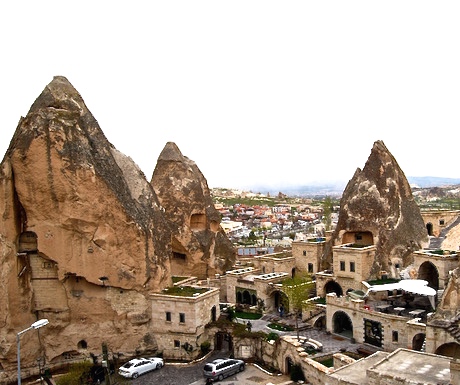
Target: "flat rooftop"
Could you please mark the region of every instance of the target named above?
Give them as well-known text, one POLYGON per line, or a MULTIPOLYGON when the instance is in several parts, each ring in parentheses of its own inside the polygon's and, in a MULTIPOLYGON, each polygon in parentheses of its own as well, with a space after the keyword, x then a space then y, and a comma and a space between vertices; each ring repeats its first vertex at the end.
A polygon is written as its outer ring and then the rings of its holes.
POLYGON ((417 351, 405 349, 398 349, 391 353, 378 352, 366 358, 361 359, 349 365, 340 368, 330 374, 330 378, 345 379, 347 383, 363 385, 370 383, 368 374, 371 372, 384 383, 405 383, 430 385, 445 384, 449 384, 451 379, 450 368, 450 364, 451 358, 438 355, 423 353, 417 351))
POLYGON ((404 382, 419 384, 449 384, 451 379, 450 368, 450 364, 451 358, 438 355, 423 353, 416 351, 405 349, 397 349, 385 358, 368 369, 369 371, 378 373, 379 378, 394 378, 404 382))

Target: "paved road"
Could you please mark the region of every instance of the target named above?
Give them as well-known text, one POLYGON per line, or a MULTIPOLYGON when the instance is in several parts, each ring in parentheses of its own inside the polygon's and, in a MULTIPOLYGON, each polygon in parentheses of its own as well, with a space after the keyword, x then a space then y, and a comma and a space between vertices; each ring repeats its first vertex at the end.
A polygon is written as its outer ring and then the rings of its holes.
MULTIPOLYGON (((154 384, 163 385, 205 385, 205 380, 202 371, 205 362, 209 361, 220 355, 215 353, 205 361, 189 365, 175 365, 167 363, 162 369, 145 374, 134 380, 127 380, 115 375, 112 380, 113 385, 117 384, 144 385, 150 385, 154 384)), ((259 385, 274 384, 278 385, 290 383, 289 377, 285 375, 275 376, 269 374, 256 366, 250 365, 246 365, 245 370, 233 376, 227 378, 215 384, 230 385, 259 385)))
MULTIPOLYGON (((127 384, 134 385, 204 385, 205 381, 202 371, 205 362, 211 361, 216 358, 223 358, 229 356, 219 352, 213 352, 210 356, 200 362, 192 364, 175 364, 166 362, 165 367, 159 370, 144 375, 134 380, 126 380, 114 374, 113 384, 123 385, 127 384)), ((288 375, 276 376, 271 375, 256 366, 250 365, 246 365, 246 370, 215 384, 230 385, 265 385, 269 384, 282 385, 286 385, 291 383, 288 375)), ((342 350, 350 351, 354 351, 362 345, 350 342, 350 339, 335 335, 313 328, 299 331, 300 335, 320 341, 323 345, 323 351, 317 354, 318 356, 325 355, 342 350)), ((266 332, 273 331, 266 326, 272 320, 273 316, 267 315, 258 320, 252 320, 252 331, 261 330, 266 332)), ((296 332, 276 332, 281 335, 296 335, 296 332)), ((290 324, 295 321, 282 318, 290 324)), ((238 320, 238 322, 246 323, 247 320, 238 320)))

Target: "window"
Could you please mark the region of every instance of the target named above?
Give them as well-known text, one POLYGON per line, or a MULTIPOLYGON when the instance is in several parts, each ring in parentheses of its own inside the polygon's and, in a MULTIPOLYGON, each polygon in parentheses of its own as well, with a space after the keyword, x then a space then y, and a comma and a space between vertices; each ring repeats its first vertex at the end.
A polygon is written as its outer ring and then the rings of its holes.
POLYGON ((308 271, 309 273, 313 273, 313 265, 312 263, 308 263, 308 271))
POLYGON ((398 342, 398 331, 392 331, 392 342, 398 342))
POLYGON ((174 340, 174 347, 176 348, 180 348, 180 341, 178 340, 174 340))
POLYGON ((181 323, 185 323, 185 313, 181 313, 179 314, 180 322, 181 323))
POLYGON ((178 259, 185 260, 186 258, 186 254, 178 252, 173 251, 173 258, 178 259))
POLYGON ((166 321, 172 322, 171 321, 171 312, 167 311, 169 312, 166 312, 166 321))
POLYGON ((345 271, 345 261, 340 261, 340 271, 345 271))
POLYGON ((303 250, 303 256, 306 256, 307 255, 306 250, 303 250))
POLYGON ((350 262, 350 270, 351 272, 355 272, 355 262, 350 262))

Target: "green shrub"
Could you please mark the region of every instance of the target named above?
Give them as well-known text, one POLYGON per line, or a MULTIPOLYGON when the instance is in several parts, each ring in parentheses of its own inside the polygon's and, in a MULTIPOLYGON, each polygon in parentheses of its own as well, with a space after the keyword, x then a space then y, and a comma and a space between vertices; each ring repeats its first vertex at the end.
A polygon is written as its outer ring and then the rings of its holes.
POLYGON ((269 328, 281 331, 292 331, 295 329, 291 327, 290 326, 281 324, 279 324, 281 323, 272 322, 267 325, 269 328))
POLYGON ((205 341, 200 345, 200 349, 204 356, 206 354, 210 351, 211 342, 210 344, 210 341, 205 341))
POLYGON ((235 315, 237 318, 246 319, 250 319, 254 320, 259 319, 262 317, 262 313, 241 312, 237 311, 236 310, 235 315))
POLYGON ((277 340, 279 338, 279 334, 275 332, 270 332, 267 336, 267 341, 273 340, 277 340))

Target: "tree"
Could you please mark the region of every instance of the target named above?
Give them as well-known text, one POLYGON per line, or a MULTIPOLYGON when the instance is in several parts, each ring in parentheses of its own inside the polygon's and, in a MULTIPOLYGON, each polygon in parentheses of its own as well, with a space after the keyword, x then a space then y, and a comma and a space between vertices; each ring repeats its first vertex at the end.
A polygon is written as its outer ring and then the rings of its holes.
POLYGON ((311 276, 307 274, 302 275, 298 275, 292 278, 288 278, 282 281, 282 289, 289 301, 289 311, 294 313, 295 317, 295 328, 297 332, 297 338, 299 339, 298 317, 301 317, 303 310, 309 308, 311 305, 307 301, 310 297, 315 285, 311 278, 311 276))

